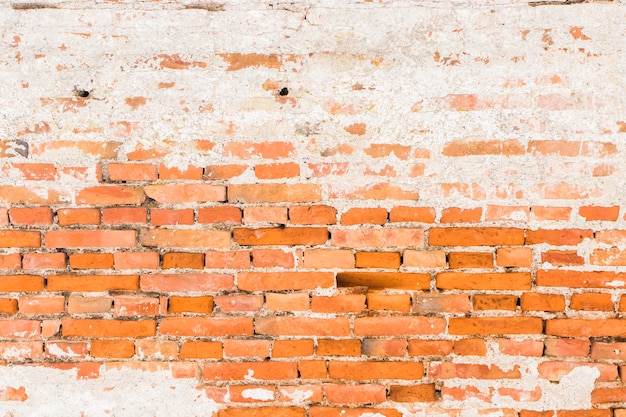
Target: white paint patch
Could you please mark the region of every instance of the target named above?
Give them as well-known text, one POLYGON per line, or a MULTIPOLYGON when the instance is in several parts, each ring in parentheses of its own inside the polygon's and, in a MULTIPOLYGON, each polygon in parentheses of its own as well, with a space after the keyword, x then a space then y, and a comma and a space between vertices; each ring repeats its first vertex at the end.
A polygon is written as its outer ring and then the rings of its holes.
POLYGON ((82 416, 99 417, 142 415, 159 417, 182 416, 210 416, 219 409, 218 405, 212 400, 208 398, 203 390, 197 388, 197 381, 193 379, 173 379, 169 371, 147 372, 131 370, 111 370, 101 373, 100 378, 77 380, 76 371, 65 371, 47 368, 22 366, 7 366, 0 369, 0 389, 13 385, 18 380, 20 386, 24 386, 28 397, 24 402, 0 402, 0 415, 10 415, 14 417, 78 417, 82 416))
POLYGON ((254 371, 252 369, 248 369, 247 373, 244 377, 244 380, 253 380, 256 379, 252 376, 254 376, 254 371))
POLYGON ((626 284, 624 281, 618 280, 612 280, 614 281, 607 282, 605 285, 608 287, 622 287, 626 284))
POLYGON ((469 409, 464 409, 459 416, 460 417, 500 417, 504 416, 503 412, 501 411, 500 410, 488 413, 489 414, 481 413, 479 414, 477 410, 469 409))
POLYGON ((359 417, 386 417, 386 416, 380 413, 371 413, 367 412, 360 415, 359 417))
POLYGON ((69 347, 67 351, 66 351, 62 349, 57 345, 53 343, 51 344, 47 344, 47 349, 50 354, 59 357, 71 358, 74 357, 80 357, 81 355, 71 350, 69 347))
POLYGON ((295 403, 302 403, 306 401, 313 396, 313 392, 309 390, 296 390, 289 392, 285 390, 281 390, 281 396, 288 398, 295 403))
POLYGON ((253 389, 249 389, 243 390, 241 394, 243 398, 264 401, 274 400, 274 391, 268 389, 258 388, 253 389))

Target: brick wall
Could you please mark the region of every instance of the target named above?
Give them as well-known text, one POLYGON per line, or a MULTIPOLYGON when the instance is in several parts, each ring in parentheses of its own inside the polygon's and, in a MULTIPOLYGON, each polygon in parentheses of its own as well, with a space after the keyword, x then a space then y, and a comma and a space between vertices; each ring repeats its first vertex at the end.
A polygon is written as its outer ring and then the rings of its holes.
POLYGON ((626 3, 610 2, 437 1, 203 2, 86 1, 0 4, 0 360, 0 416, 432 417, 626 417, 626 281, 625 166, 626 150, 626 3))

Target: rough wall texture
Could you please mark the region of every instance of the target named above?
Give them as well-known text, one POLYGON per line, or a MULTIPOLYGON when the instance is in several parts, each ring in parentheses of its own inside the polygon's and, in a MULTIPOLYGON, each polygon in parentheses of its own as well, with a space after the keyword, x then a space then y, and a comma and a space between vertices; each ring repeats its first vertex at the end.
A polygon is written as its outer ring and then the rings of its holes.
POLYGON ((436 417, 626 417, 626 319, 626 203, 626 94, 626 5, 620 2, 563 4, 508 1, 257 2, 232 0, 225 3, 103 1, 0 3, 0 347, 0 416, 436 417))

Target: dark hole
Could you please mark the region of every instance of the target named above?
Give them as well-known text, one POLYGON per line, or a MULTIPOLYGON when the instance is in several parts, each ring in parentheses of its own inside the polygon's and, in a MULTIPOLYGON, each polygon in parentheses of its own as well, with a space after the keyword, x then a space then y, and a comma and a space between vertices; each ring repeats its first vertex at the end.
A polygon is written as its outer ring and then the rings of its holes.
POLYGON ((90 94, 90 92, 86 90, 77 90, 76 93, 77 96, 84 98, 88 97, 90 94))
POLYGON ((279 91, 279 95, 281 96, 285 96, 289 94, 289 92, 288 88, 284 87, 279 91))

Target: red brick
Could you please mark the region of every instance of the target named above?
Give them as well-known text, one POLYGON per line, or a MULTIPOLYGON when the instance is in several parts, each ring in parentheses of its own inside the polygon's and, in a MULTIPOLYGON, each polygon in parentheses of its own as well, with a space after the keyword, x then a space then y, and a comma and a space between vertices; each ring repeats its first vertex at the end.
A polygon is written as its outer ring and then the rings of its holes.
POLYGON ((308 293, 291 293, 281 294, 268 292, 266 295, 266 309, 273 311, 301 311, 308 310, 309 308, 310 299, 308 293))
POLYGON ((334 229, 331 233, 331 243, 333 246, 353 248, 362 248, 371 247, 375 248, 382 247, 386 248, 397 247, 419 247, 424 246, 424 233, 422 229, 413 229, 409 228, 399 229, 334 229))
POLYGON ((254 171, 257 178, 262 179, 268 179, 291 178, 296 177, 300 175, 300 168, 298 164, 293 162, 286 163, 266 164, 259 164, 254 167, 254 171))
POLYGON ((411 308, 411 296, 408 294, 388 294, 373 292, 368 292, 367 297, 367 306, 368 310, 379 310, 398 311, 409 312, 411 308))
POLYGON ((304 392, 309 402, 319 403, 323 401, 323 394, 321 385, 315 385, 299 384, 294 386, 281 386, 280 389, 281 401, 288 403, 301 403, 300 397, 304 392))
POLYGON ((37 186, 22 186, 0 185, 0 203, 9 204, 37 204, 41 205, 46 204, 61 204, 67 201, 71 198, 65 191, 58 190, 51 187, 37 186))
MULTIPOLYGON (((254 417, 305 417, 305 409, 294 407, 254 407, 254 417)), ((251 417, 250 408, 236 408, 230 407, 225 409, 219 410, 217 417, 251 417)))
POLYGON ((71 341, 67 342, 63 341, 47 341, 45 347, 45 354, 48 358, 71 359, 85 359, 88 352, 88 346, 87 342, 77 341, 71 341))
POLYGON ((557 294, 529 293, 522 294, 520 305, 523 311, 547 311, 549 312, 564 311, 565 307, 565 299, 563 295, 557 294))
POLYGON ((313 295, 311 301, 311 312, 333 313, 337 313, 360 312, 365 310, 365 302, 366 296, 362 294, 338 294, 340 295, 328 296, 319 296, 313 295))
POLYGON ((240 176, 246 171, 247 167, 246 165, 234 164, 229 164, 227 165, 211 165, 206 167, 204 172, 203 179, 210 180, 222 180, 229 179, 240 176))
POLYGON ((205 263, 205 257, 204 253, 171 252, 162 254, 162 269, 173 269, 177 268, 186 269, 204 269, 205 263))
MULTIPOLYGON (((442 152, 444 156, 459 157, 473 155, 523 155, 525 150, 521 143, 517 140, 512 139, 503 141, 495 140, 483 141, 460 139, 446 143, 442 152)), ((452 107, 459 111, 466 110, 474 110, 476 105, 476 100, 470 95, 456 95, 452 101, 452 107)))
POLYGON ((597 380, 600 381, 615 381, 618 377, 618 370, 616 365, 612 364, 597 364, 585 362, 557 362, 547 361, 539 364, 538 367, 539 377, 554 381, 559 381, 566 375, 578 367, 590 367, 595 368, 601 373, 597 380))
POLYGON ((444 356, 449 355, 452 351, 452 347, 453 345, 451 341, 441 340, 423 340, 413 339, 409 341, 408 350, 409 356, 444 356))
POLYGON ((35 163, 14 163, 6 166, 3 168, 11 168, 19 171, 21 175, 24 180, 43 181, 51 181, 55 180, 56 176, 56 169, 54 164, 35 163))
POLYGON ((449 252, 448 259, 450 269, 476 268, 489 269, 493 269, 494 257, 493 253, 489 252, 449 252))
POLYGON ((40 296, 20 296, 19 301, 19 310, 22 315, 47 315, 63 313, 65 309, 65 298, 62 296, 50 296, 46 297, 40 296))
POLYGON ((44 278, 40 276, 30 275, 0 275, 0 292, 39 292, 43 291, 44 285, 44 278))
POLYGON ((157 316, 159 313, 160 300, 155 297, 137 297, 126 296, 122 297, 114 297, 114 314, 117 316, 126 316, 130 317, 137 316, 157 316))
POLYGON ((515 311, 518 303, 518 297, 513 295, 487 294, 475 294, 472 298, 472 306, 475 311, 486 310, 498 310, 515 311))
POLYGON ((524 229, 502 228, 488 228, 432 228, 429 232, 429 244, 432 246, 507 246, 520 245, 524 244, 524 229))
POLYGON ((0 314, 6 314, 13 315, 17 313, 18 300, 13 298, 0 298, 0 314))
POLYGON ((533 219, 541 221, 560 221, 558 220, 568 221, 571 215, 572 209, 571 207, 549 207, 535 206, 531 208, 531 215, 533 219))
POLYGON ((120 270, 145 269, 158 269, 159 265, 159 254, 156 252, 117 252, 113 254, 115 269, 120 270))
POLYGON ((393 408, 368 408, 362 407, 356 408, 330 407, 314 406, 310 408, 310 417, 357 417, 374 415, 378 414, 380 415, 375 417, 402 417, 403 415, 401 412, 393 408))
POLYGON ((66 257, 65 253, 24 253, 22 261, 22 266, 24 270, 47 269, 66 269, 66 257))
POLYGON ((601 230, 596 233, 595 238, 596 242, 608 244, 613 246, 617 246, 622 245, 626 242, 626 230, 601 230))
POLYGON ((606 207, 594 206, 581 206, 579 209, 579 215, 583 217, 588 221, 615 221, 618 219, 620 208, 619 206, 606 207))
POLYGON ((92 340, 91 342, 90 355, 95 358, 129 358, 133 356, 135 352, 134 349, 134 342, 131 340, 92 340))
POLYGON ((168 313, 184 313, 188 312, 193 313, 199 313, 210 314, 213 310, 213 302, 214 298, 211 296, 183 297, 185 296, 171 296, 168 300, 168 313))
POLYGON ((329 272, 240 272, 237 277, 237 285, 240 290, 247 291, 254 291, 273 290, 277 291, 290 290, 313 290, 319 287, 324 288, 328 288, 333 286, 335 282, 333 273, 329 272))
POLYGON ((228 206, 221 206, 219 207, 212 207, 200 208, 196 211, 198 212, 197 221, 200 224, 223 223, 241 224, 242 218, 242 213, 240 208, 228 206))
POLYGON ((402 261, 404 266, 427 268, 435 268, 446 267, 447 263, 445 251, 439 250, 416 250, 406 249, 403 253, 402 261))
POLYGON ((434 402, 436 399, 435 384, 417 384, 405 386, 403 385, 391 385, 389 388, 389 400, 397 402, 406 402, 410 403, 417 402, 434 402))
POLYGON ((291 224, 296 225, 329 225, 336 224, 337 210, 333 207, 321 205, 314 205, 312 206, 291 206, 289 209, 289 219, 291 224))
POLYGON ((611 294, 601 293, 587 293, 581 294, 577 293, 572 295, 570 302, 570 309, 576 310, 599 311, 614 311, 615 306, 611 298, 611 294))
POLYGON ((389 357, 405 357, 407 350, 407 344, 405 340, 371 339, 364 339, 362 346, 362 355, 366 356, 389 357))
POLYGON ((175 229, 141 229, 139 238, 140 244, 149 247, 189 248, 205 248, 209 247, 220 248, 226 248, 231 246, 231 232, 224 230, 197 230, 175 229))
POLYGON ((48 207, 18 208, 14 207, 9 210, 9 217, 11 224, 16 225, 38 226, 51 225, 53 222, 52 210, 48 207))
POLYGON ((267 228, 253 229, 237 228, 233 230, 233 240, 240 245, 254 246, 257 245, 321 245, 326 243, 328 239, 328 230, 325 228, 292 227, 294 228, 267 228))
POLYGON ((245 270, 250 268, 250 252, 246 250, 241 250, 237 251, 207 251, 205 254, 205 267, 208 269, 232 269, 245 270))
POLYGON ((600 320, 586 319, 551 319, 546 321, 546 335, 550 335, 566 337, 621 337, 626 337, 626 322, 619 319, 604 319, 600 320))
MULTIPOLYGON (((611 360, 622 361, 626 360, 626 342, 593 342, 591 350, 591 358, 595 360, 611 360)), ((589 346, 589 341, 586 340, 587 344, 587 353, 589 346)), ((581 348, 578 353, 582 352, 581 348)), ((576 356, 575 354, 570 356, 576 356)), ((624 378, 622 375, 622 379, 624 378)))
POLYGON ((266 362, 227 362, 205 363, 203 370, 203 379, 216 381, 245 380, 248 376, 258 380, 289 380, 297 378, 298 374, 296 362, 291 362, 264 361, 266 362))
POLYGON ((530 207, 512 206, 488 205, 485 217, 485 221, 489 222, 494 221, 524 222, 528 222, 530 217, 530 207))
POLYGON ((384 225, 387 221, 388 213, 386 209, 382 208, 352 208, 342 214, 340 222, 343 225, 372 224, 384 225))
POLYGON ((165 274, 141 275, 141 282, 140 287, 142 291, 163 292, 169 293, 174 292, 206 291, 215 292, 234 289, 234 279, 232 275, 222 274, 198 273, 190 273, 188 274, 165 274))
POLYGON ((230 358, 267 358, 270 356, 271 342, 270 340, 246 340, 224 339, 224 356, 230 358))
POLYGON ((286 207, 258 206, 244 208, 243 224, 268 223, 286 224, 288 219, 286 207))
POLYGON ((228 336, 253 335, 253 324, 251 318, 235 318, 183 317, 168 317, 161 320, 159 328, 159 334, 166 336, 193 336, 197 337, 218 336, 228 336))
POLYGON ((348 319, 343 317, 337 318, 327 319, 279 316, 280 317, 263 317, 255 319, 255 333, 264 335, 281 336, 347 336, 350 332, 350 324, 348 319))
POLYGON ((356 252, 356 260, 355 264, 357 268, 376 268, 399 269, 401 260, 400 253, 394 252, 356 252))
POLYGON ((466 339, 458 340, 453 342, 453 350, 454 354, 458 355, 467 356, 485 356, 487 352, 487 348, 483 339, 473 339, 466 339))
POLYGON ((57 210, 57 214, 59 226, 84 225, 96 225, 100 224, 100 210, 91 208, 83 208, 71 209, 67 208, 57 210))
POLYGON ((249 312, 258 311, 263 307, 264 301, 263 296, 238 294, 234 294, 232 295, 219 295, 215 297, 215 303, 222 312, 249 312))
MULTIPOLYGON (((226 144, 224 148, 224 156, 229 156, 242 159, 258 158, 271 159, 280 159, 294 156, 296 150, 291 142, 283 142, 278 141, 274 142, 231 142, 226 144)), ((253 56, 258 54, 249 54, 253 56)), ((228 54, 232 56, 236 54, 228 54)))
POLYGON ((0 358, 6 361, 18 360, 36 360, 41 358, 43 354, 43 343, 40 341, 2 341, 0 344, 0 358))
POLYGON ((179 355, 179 358, 184 359, 192 358, 195 359, 222 359, 222 342, 202 341, 196 341, 190 340, 184 342, 181 347, 179 355))
POLYGON ((354 319, 354 334, 358 336, 389 336, 412 335, 433 335, 440 334, 445 332, 446 324, 445 319, 437 317, 403 316, 395 317, 359 317, 354 319))
POLYGON ((102 211, 103 224, 143 224, 147 223, 147 216, 148 212, 146 208, 140 207, 116 207, 112 208, 104 208, 102 211))
POLYGON ((314 349, 314 340, 275 340, 272 349, 272 357, 277 358, 295 358, 312 356, 314 349))
POLYGON ((540 334, 544 331, 541 318, 527 317, 482 317, 480 318, 450 318, 449 323, 449 334, 454 335, 479 335, 502 334, 540 334))
POLYGON ((503 267, 515 267, 530 268, 532 261, 532 248, 498 248, 496 252, 496 265, 503 267))
POLYGON ((150 164, 134 164, 112 163, 107 166, 109 181, 154 181, 158 179, 158 174, 156 165, 150 164))
POLYGON ((392 208, 389 214, 389 222, 409 222, 430 223, 434 223, 435 219, 435 209, 433 208, 414 207, 398 206, 392 208))
POLYGON ((85 188, 77 192, 76 199, 76 204, 99 205, 120 205, 127 204, 136 206, 142 204, 145 199, 145 195, 143 189, 138 187, 105 185, 106 186, 95 186, 85 188))
POLYGON ((514 366, 513 369, 504 371, 495 365, 471 364, 461 363, 461 364, 445 362, 430 362, 428 370, 428 377, 434 379, 450 379, 454 378, 477 379, 521 379, 521 374, 519 370, 519 366, 514 366))
POLYGON ((45 240, 45 246, 49 248, 82 248, 99 247, 103 248, 112 247, 135 247, 136 243, 136 235, 135 231, 129 230, 69 230, 67 231, 50 231, 46 233, 45 240))
POLYGON ((599 271, 583 271, 561 270, 538 270, 536 278, 536 285, 540 286, 559 287, 584 288, 626 288, 626 273, 619 273, 599 271))
POLYGON ((554 230, 541 229, 537 230, 526 230, 526 244, 529 245, 546 243, 552 245, 577 245, 585 239, 593 239, 594 237, 593 231, 589 230, 573 229, 566 229, 554 230))
POLYGON ((152 226, 173 225, 190 225, 194 224, 194 213, 193 209, 181 209, 177 210, 173 209, 152 209, 150 212, 150 223, 152 226))
POLYGON ((532 286, 532 281, 530 273, 520 272, 496 273, 473 273, 473 274, 458 272, 442 272, 437 275, 437 287, 446 290, 454 289, 477 290, 529 290, 532 286))
MULTIPOLYGON (((618 387, 614 388, 597 388, 592 391, 591 396, 591 400, 593 404, 612 403, 622 403, 626 402, 626 387, 618 387)), ((606 416, 610 417, 610 413, 606 416)))
POLYGON ((476 223, 480 222, 482 215, 482 209, 480 208, 469 209, 453 208, 447 208, 442 210, 442 213, 440 223, 476 223))
POLYGON ((0 230, 0 248, 35 248, 41 246, 41 236, 40 232, 36 231, 7 230, 0 230))
POLYGON ((318 339, 317 356, 361 356, 361 341, 354 339, 343 340, 325 339, 318 339))
MULTIPOLYGON (((578 255, 577 251, 562 251, 550 250, 541 254, 541 262, 549 263, 555 266, 567 266, 584 265, 584 258, 578 255)), ((597 250, 591 254, 590 259, 591 264, 598 264, 599 257, 597 255, 597 250)))
POLYGON ((159 359, 172 360, 178 358, 178 341, 159 340, 139 339, 135 341, 135 351, 138 359, 142 360, 147 359, 153 359, 151 360, 159 359))
POLYGON ((113 290, 139 290, 139 277, 136 275, 48 275, 46 290, 51 291, 93 292, 97 292, 113 290))
POLYGON ((252 266, 259 268, 271 267, 294 268, 294 254, 290 252, 286 252, 282 250, 264 249, 255 249, 251 251, 252 259, 252 266))
POLYGON ((64 337, 70 337, 74 336, 79 337, 114 338, 131 338, 138 337, 155 336, 156 332, 156 322, 153 320, 141 320, 135 321, 102 319, 82 319, 66 318, 62 320, 62 333, 64 337))
POLYGON ((418 290, 426 290, 430 288, 430 274, 395 272, 338 272, 336 278, 338 287, 367 287, 370 289, 395 289, 418 290))
POLYGON ((545 356, 570 357, 585 357, 589 354, 590 348, 590 340, 566 339, 545 339, 545 356))
POLYGON ((303 264, 305 268, 310 269, 336 268, 349 269, 354 268, 355 264, 355 257, 351 250, 329 249, 305 249, 304 254, 304 259, 303 264))
POLYGON ((353 362, 355 361, 344 362, 331 360, 328 365, 328 369, 330 378, 349 380, 395 379, 396 380, 418 380, 422 379, 424 368, 423 363, 413 362, 391 362, 363 361, 353 362))
POLYGON ((68 296, 68 313, 73 314, 102 313, 107 313, 111 311, 113 300, 111 297, 87 297, 72 295, 68 296))
POLYGON ((544 346, 541 341, 531 340, 520 340, 498 339, 499 350, 502 354, 514 356, 526 356, 539 357, 543 356, 544 346))
POLYGON ((228 188, 228 201, 231 203, 259 203, 310 202, 316 202, 321 201, 321 186, 316 184, 231 184, 228 188))
POLYGON ((160 164, 159 169, 159 179, 164 180, 201 180, 203 175, 203 168, 195 166, 190 165, 183 169, 176 167, 168 167, 164 164, 160 164))
POLYGON ((114 259, 113 254, 105 253, 79 253, 70 255, 69 263, 71 269, 112 269, 114 264, 114 259))
POLYGON ((191 203, 214 202, 226 201, 226 187, 222 185, 217 185, 198 183, 186 183, 184 184, 162 184, 145 186, 144 189, 146 196, 160 203, 191 203))
POLYGON ((468 295, 462 294, 418 294, 414 296, 414 311, 418 313, 432 313, 453 312, 462 313, 469 312, 471 308, 468 295))
POLYGON ((332 384, 323 384, 323 390, 327 401, 332 404, 371 404, 380 403, 386 401, 386 390, 385 386, 378 384, 362 384, 354 385, 332 384))

